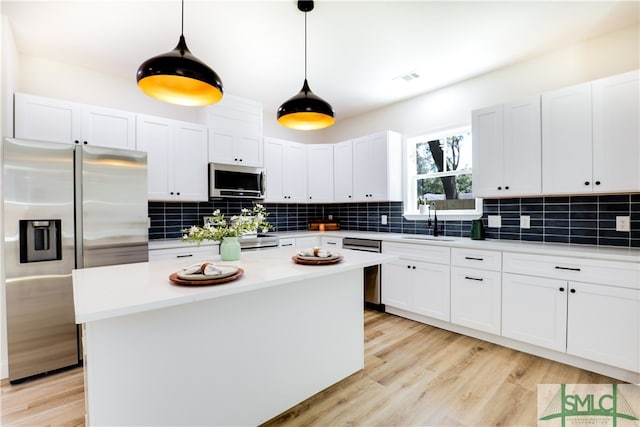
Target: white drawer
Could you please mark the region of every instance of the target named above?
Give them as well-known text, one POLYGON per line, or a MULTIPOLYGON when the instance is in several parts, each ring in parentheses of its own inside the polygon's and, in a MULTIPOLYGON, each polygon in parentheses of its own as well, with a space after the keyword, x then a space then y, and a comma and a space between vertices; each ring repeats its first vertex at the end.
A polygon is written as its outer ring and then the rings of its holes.
POLYGON ((503 252, 503 258, 504 272, 574 281, 640 289, 640 263, 626 262, 551 256, 503 252))
POLYGON ((219 255, 219 245, 207 245, 205 246, 197 246, 181 248, 155 249, 149 251, 149 261, 156 261, 172 259, 183 259, 187 260, 192 259, 197 259, 208 256, 219 255))
POLYGON ((450 248, 441 246, 435 246, 420 244, 410 244, 390 242, 382 242, 382 252, 390 254, 398 255, 405 259, 410 259, 427 262, 442 264, 450 264, 450 248))
POLYGON ((451 252, 451 264, 455 266, 495 271, 500 271, 502 266, 502 253, 498 251, 493 251, 470 249, 453 248, 451 252))
POLYGON ((280 239, 279 240, 279 247, 295 247, 296 243, 296 240, 293 238, 282 238, 280 239))
POLYGON ((342 247, 342 238, 336 237, 327 237, 323 236, 322 238, 321 236, 321 245, 328 248, 339 249, 343 248, 342 247))

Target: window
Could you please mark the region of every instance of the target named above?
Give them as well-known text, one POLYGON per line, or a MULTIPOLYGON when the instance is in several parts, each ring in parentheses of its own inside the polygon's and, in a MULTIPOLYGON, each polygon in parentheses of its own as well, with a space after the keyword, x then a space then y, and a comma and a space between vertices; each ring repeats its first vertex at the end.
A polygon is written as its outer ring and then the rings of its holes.
POLYGON ((468 219, 477 218, 482 215, 482 205, 481 200, 474 197, 472 191, 472 145, 471 130, 468 126, 463 128, 447 129, 439 132, 408 138, 407 143, 407 193, 405 203, 405 216, 410 219, 420 219, 419 212, 419 204, 423 203, 436 208, 438 215, 446 219, 468 219))

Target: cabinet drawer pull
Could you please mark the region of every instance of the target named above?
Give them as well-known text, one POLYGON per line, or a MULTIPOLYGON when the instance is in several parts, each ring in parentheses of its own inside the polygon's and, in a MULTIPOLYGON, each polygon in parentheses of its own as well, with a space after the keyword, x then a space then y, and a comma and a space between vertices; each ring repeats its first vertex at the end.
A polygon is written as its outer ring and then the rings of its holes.
POLYGON ((284 243, 279 246, 284 247, 293 246, 293 244, 291 243, 284 243))
POLYGON ((335 242, 326 242, 327 245, 337 245, 337 243, 335 242))
POLYGON ((185 255, 177 255, 176 258, 182 258, 191 257, 194 255, 192 254, 187 254, 185 255))
POLYGON ((561 270, 576 271, 578 272, 582 270, 579 268, 564 267, 560 266, 555 266, 555 269, 561 270))
POLYGON ((468 260, 482 261, 484 260, 483 258, 471 257, 465 256, 465 259, 468 260))
POLYGON ((478 278, 467 276, 465 276, 465 279, 470 280, 477 281, 481 281, 479 282, 483 281, 483 278, 478 278))

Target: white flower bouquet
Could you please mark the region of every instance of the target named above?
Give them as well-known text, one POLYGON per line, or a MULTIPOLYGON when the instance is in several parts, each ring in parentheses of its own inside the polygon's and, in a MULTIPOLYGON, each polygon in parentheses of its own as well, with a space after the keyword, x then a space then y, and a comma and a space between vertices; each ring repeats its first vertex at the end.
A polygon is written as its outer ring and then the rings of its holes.
POLYGON ((259 231, 266 232, 274 227, 265 220, 269 214, 262 204, 256 204, 252 209, 242 208, 240 215, 232 216, 230 220, 225 219, 224 215, 218 209, 213 212, 213 220, 207 223, 203 226, 192 226, 186 229, 181 230, 183 235, 181 240, 200 243, 205 240, 220 241, 225 237, 238 237, 249 234, 254 234, 259 231))

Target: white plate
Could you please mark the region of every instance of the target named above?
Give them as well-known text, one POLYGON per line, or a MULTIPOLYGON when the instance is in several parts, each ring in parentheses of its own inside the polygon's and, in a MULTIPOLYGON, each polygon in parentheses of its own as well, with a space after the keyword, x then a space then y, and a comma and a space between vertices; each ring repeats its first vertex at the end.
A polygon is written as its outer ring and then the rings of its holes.
POLYGON ((194 281, 201 280, 205 280, 220 279, 231 276, 237 273, 239 269, 238 267, 229 265, 216 265, 217 268, 221 270, 221 272, 217 274, 210 274, 206 275, 202 274, 182 274, 180 271, 176 273, 178 278, 184 280, 194 281))
POLYGON ((311 256, 302 256, 298 254, 296 255, 298 259, 305 260, 313 261, 320 260, 331 260, 339 258, 341 255, 336 253, 332 253, 331 255, 327 257, 311 256))

